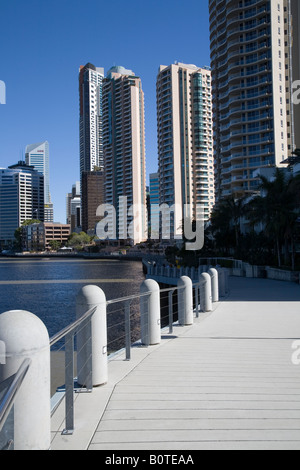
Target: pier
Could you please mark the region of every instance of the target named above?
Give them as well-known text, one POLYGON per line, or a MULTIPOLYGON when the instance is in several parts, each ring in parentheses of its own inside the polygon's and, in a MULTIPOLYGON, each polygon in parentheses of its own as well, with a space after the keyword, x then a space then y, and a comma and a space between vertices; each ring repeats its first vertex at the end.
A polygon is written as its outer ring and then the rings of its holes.
POLYGON ((130 360, 126 360, 126 348, 108 357, 108 380, 106 385, 94 387, 92 393, 74 393, 75 426, 71 434, 63 432, 66 425, 64 390, 52 409, 51 423, 51 450, 58 450, 206 450, 274 450, 300 450, 300 365, 293 363, 294 346, 300 336, 300 288, 298 283, 239 277, 229 277, 229 292, 212 305, 211 311, 194 311, 193 323, 187 326, 174 322, 171 334, 169 326, 161 331, 161 340, 159 344, 146 346, 139 341, 131 345, 130 360))

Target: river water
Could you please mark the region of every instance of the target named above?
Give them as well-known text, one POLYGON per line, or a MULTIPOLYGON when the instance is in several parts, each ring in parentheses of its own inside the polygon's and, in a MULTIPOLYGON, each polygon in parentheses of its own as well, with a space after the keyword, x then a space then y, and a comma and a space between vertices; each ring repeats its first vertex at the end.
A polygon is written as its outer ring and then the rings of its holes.
MULTIPOLYGON (((43 258, 31 259, 0 258, 0 313, 11 310, 26 310, 35 314, 45 323, 50 337, 75 320, 76 316, 76 297, 83 285, 92 284, 99 286, 105 292, 107 300, 119 298, 139 293, 140 284, 145 280, 141 262, 112 260, 57 259, 47 259, 43 258)), ((112 318, 112 322, 118 321, 112 318)))

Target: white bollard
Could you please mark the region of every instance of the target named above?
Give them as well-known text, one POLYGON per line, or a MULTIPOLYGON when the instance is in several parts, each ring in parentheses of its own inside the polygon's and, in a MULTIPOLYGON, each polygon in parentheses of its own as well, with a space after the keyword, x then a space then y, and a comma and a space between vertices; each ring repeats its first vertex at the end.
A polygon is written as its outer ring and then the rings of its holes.
POLYGON ((211 282, 212 298, 212 302, 218 302, 219 300, 219 287, 218 276, 218 272, 216 269, 212 268, 208 271, 208 273, 211 277, 211 282))
POLYGON ((81 385, 86 385, 86 381, 90 371, 88 365, 88 356, 91 354, 87 346, 91 333, 92 337, 92 385, 95 387, 106 384, 108 380, 107 337, 106 297, 103 291, 99 287, 92 285, 82 287, 77 297, 76 304, 76 313, 77 319, 83 316, 90 308, 97 307, 96 311, 91 318, 91 329, 87 326, 80 328, 77 334, 77 365, 78 383, 81 385))
POLYGON ((143 296, 140 299, 141 330, 141 336, 142 344, 149 346, 149 345, 153 345, 160 344, 161 340, 161 330, 160 307, 160 288, 158 283, 154 280, 148 279, 142 283, 140 289, 140 293, 143 294, 149 292, 149 295, 143 296))
POLYGON ((211 276, 207 273, 202 273, 200 277, 200 300, 201 310, 205 312, 209 312, 212 311, 212 301, 211 280, 211 276))
POLYGON ((51 420, 50 397, 50 345, 48 332, 43 322, 30 312, 16 310, 0 314, 0 342, 5 345, 6 354, 5 363, 0 365, 0 383, 15 374, 25 359, 29 358, 31 363, 14 403, 14 450, 49 450, 51 441, 51 420))
POLYGON ((192 325, 194 321, 193 306, 193 289, 192 280, 186 276, 182 276, 178 281, 177 285, 178 289, 178 321, 181 326, 185 326, 192 325))

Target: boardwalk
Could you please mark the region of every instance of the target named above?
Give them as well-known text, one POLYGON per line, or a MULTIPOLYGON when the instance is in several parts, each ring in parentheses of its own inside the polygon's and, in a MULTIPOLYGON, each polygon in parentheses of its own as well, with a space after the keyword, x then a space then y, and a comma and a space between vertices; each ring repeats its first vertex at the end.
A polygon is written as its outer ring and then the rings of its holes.
POLYGON ((87 448, 91 450, 153 449, 161 450, 226 449, 300 449, 300 367, 292 364, 292 343, 300 337, 300 285, 275 281, 237 278, 231 278, 229 298, 215 305, 213 313, 204 315, 191 327, 175 327, 173 337, 166 335, 159 347, 133 349, 133 363, 125 363, 122 355, 109 363, 110 384, 81 399, 82 417, 77 418, 78 429, 72 437, 61 438, 60 434, 54 432, 53 448, 87 448), (89 430, 84 428, 85 419, 89 424, 89 430))

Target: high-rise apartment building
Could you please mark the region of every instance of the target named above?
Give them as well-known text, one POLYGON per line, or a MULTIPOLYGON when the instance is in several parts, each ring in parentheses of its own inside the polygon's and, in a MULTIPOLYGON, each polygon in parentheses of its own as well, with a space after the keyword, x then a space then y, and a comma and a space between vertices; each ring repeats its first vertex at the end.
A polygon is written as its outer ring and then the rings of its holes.
POLYGON ((19 228, 26 220, 33 219, 44 221, 44 177, 42 173, 35 171, 33 166, 28 166, 22 160, 18 164, 10 166, 8 169, 0 169, 0 246, 3 247, 13 245, 15 230, 19 228))
POLYGON ((158 149, 160 192, 160 203, 175 207, 174 216, 171 229, 171 235, 178 236, 182 235, 182 222, 184 215, 184 205, 189 205, 191 211, 185 216, 196 218, 196 206, 204 208, 204 217, 207 221, 214 204, 213 144, 212 121, 211 74, 209 67, 201 68, 194 65, 176 63, 169 66, 160 66, 157 82, 157 114, 158 136, 158 149))
POLYGON ((288 28, 290 40, 288 44, 289 46, 289 51, 288 55, 289 61, 288 67, 291 79, 292 97, 291 101, 292 127, 292 140, 293 150, 300 148, 300 134, 297 130, 300 126, 300 5, 298 0, 290 0, 288 3, 286 23, 286 27, 288 28))
POLYGON ((255 192, 260 182, 256 170, 280 165, 294 149, 294 133, 293 108, 291 104, 291 83, 292 79, 291 48, 291 0, 209 0, 212 79, 213 87, 214 136, 215 172, 217 198, 229 196, 240 197, 255 192))
POLYGON ((113 206, 116 212, 116 239, 121 240, 129 240, 135 244, 147 239, 146 179, 145 162, 144 102, 144 95, 142 89, 141 79, 130 70, 118 66, 111 68, 103 82, 103 140, 105 175, 105 202, 113 206), (127 234, 129 226, 131 234, 127 234), (134 210, 130 214, 130 208, 134 210))
POLYGON ((45 204, 44 217, 46 222, 53 222, 53 205, 51 201, 50 188, 50 182, 49 159, 49 144, 46 140, 45 142, 29 145, 26 147, 25 154, 25 160, 27 165, 33 166, 35 170, 43 174, 44 176, 44 200, 45 204))
POLYGON ((103 153, 102 130, 102 83, 104 76, 104 69, 96 67, 90 63, 80 67, 79 78, 80 115, 80 175, 85 171, 93 171, 98 168, 103 169, 103 153))
POLYGON ((159 211, 158 207, 160 204, 160 193, 159 176, 158 172, 156 173, 151 173, 149 176, 150 185, 149 188, 149 198, 150 208, 149 212, 151 233, 151 238, 159 238, 159 211))

